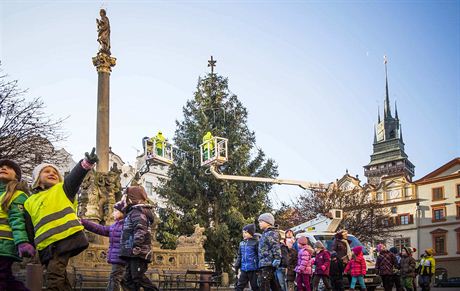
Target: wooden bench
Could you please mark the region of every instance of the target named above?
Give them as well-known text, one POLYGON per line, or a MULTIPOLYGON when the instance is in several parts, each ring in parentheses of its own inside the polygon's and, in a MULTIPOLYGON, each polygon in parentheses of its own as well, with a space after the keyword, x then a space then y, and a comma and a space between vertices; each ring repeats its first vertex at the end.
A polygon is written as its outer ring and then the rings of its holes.
POLYGON ((111 270, 107 269, 103 269, 83 268, 73 267, 74 281, 74 289, 82 291, 86 288, 90 288, 93 290, 105 290, 107 287, 111 270))

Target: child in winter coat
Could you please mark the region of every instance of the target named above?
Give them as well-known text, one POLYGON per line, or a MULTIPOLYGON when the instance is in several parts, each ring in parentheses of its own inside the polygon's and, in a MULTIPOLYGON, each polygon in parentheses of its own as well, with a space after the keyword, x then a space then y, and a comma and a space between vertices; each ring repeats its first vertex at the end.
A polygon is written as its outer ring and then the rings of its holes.
POLYGON ((425 255, 421 258, 420 263, 418 270, 419 278, 418 277, 419 285, 422 289, 422 291, 429 291, 430 289, 431 279, 435 273, 435 259, 433 258, 434 250, 431 248, 425 250, 425 255))
POLYGON ((402 286, 407 290, 405 291, 410 291, 414 290, 413 281, 415 277, 415 273, 416 263, 415 259, 412 256, 412 252, 411 248, 407 247, 403 247, 401 251, 401 259, 400 263, 401 269, 401 278, 402 286))
POLYGON ((21 261, 21 257, 33 257, 35 254, 35 249, 29 242, 26 230, 25 222, 23 214, 23 205, 27 198, 27 190, 25 186, 20 184, 22 172, 18 164, 11 160, 3 159, 0 162, 0 290, 29 290, 20 282, 14 278, 11 267, 14 261, 21 261))
POLYGON ((112 270, 109 279, 109 283, 106 290, 109 291, 118 291, 123 277, 125 266, 125 261, 119 257, 120 253, 120 244, 124 220, 123 219, 123 203, 119 202, 114 205, 113 216, 115 221, 112 225, 106 226, 101 225, 90 221, 89 220, 81 219, 81 222, 85 229, 96 234, 109 237, 109 247, 107 261, 108 263, 112 264, 112 270))
POLYGON ((312 274, 313 274, 312 269, 312 259, 311 254, 313 251, 309 245, 306 237, 300 237, 297 241, 299 248, 297 264, 295 270, 297 274, 296 280, 298 291, 310 291, 311 289, 310 283, 312 274))
POLYGON ((263 232, 258 245, 259 264, 260 276, 260 291, 279 291, 280 287, 276 278, 275 277, 275 271, 281 262, 281 252, 279 242, 279 236, 278 231, 274 227, 275 221, 274 216, 270 213, 265 213, 260 215, 258 219, 260 228, 263 232))
POLYGON ((377 250, 379 254, 377 258, 376 264, 376 268, 377 274, 381 276, 383 285, 385 291, 391 291, 393 287, 393 270, 396 268, 397 264, 396 258, 394 254, 388 250, 384 244, 377 244, 377 250))
POLYGON ((344 291, 343 276, 345 266, 344 265, 341 259, 339 259, 336 252, 332 252, 331 254, 330 273, 329 272, 332 288, 335 291, 344 291))
POLYGON ((293 291, 295 290, 295 286, 294 282, 296 278, 296 274, 295 269, 297 265, 298 256, 298 252, 296 250, 293 245, 294 244, 294 240, 292 240, 286 237, 285 239, 285 243, 288 248, 288 259, 287 274, 286 278, 288 291, 293 291))
POLYGON ((152 255, 151 246, 152 240, 150 228, 154 220, 154 216, 151 205, 147 204, 147 194, 142 186, 133 186, 127 188, 122 200, 126 204, 125 217, 122 234, 121 244, 120 257, 126 261, 126 267, 124 281, 121 286, 128 290, 140 290, 141 286, 146 291, 158 290, 147 277, 145 274, 148 268, 148 263, 151 262, 152 255))
POLYGON ((364 277, 366 273, 366 262, 364 258, 362 250, 362 246, 355 246, 352 250, 353 254, 352 259, 348 263, 345 269, 345 273, 350 272, 352 277, 350 285, 350 290, 354 290, 357 281, 358 281, 362 290, 367 290, 364 281, 364 277))
POLYGON ((318 290, 318 286, 321 279, 327 290, 331 290, 331 286, 329 281, 330 261, 330 254, 325 248, 323 244, 319 240, 315 244, 315 253, 316 253, 314 265, 315 265, 315 269, 313 281, 313 286, 315 291, 318 290))
POLYGON ((236 270, 240 269, 240 275, 235 289, 238 291, 243 291, 247 284, 250 282, 251 290, 258 291, 259 289, 257 282, 257 276, 256 272, 258 268, 258 241, 253 237, 255 233, 255 224, 250 224, 243 227, 243 241, 241 241, 239 245, 238 254, 235 266, 236 270))
POLYGON ((395 265, 393 269, 392 284, 394 284, 396 291, 402 291, 401 281, 400 270, 400 263, 401 257, 396 247, 392 247, 388 250, 395 256, 396 261, 395 265))
POLYGON ((29 197, 24 204, 27 229, 29 236, 33 238, 35 246, 38 251, 41 263, 46 266, 47 272, 46 283, 49 290, 72 290, 71 285, 67 276, 66 268, 70 258, 77 255, 89 246, 84 231, 84 227, 80 224, 76 212, 76 195, 85 176, 98 160, 94 147, 91 154, 86 153, 84 159, 79 162, 64 179, 55 165, 45 163, 37 166, 33 172, 33 184, 32 189, 34 194, 29 197))

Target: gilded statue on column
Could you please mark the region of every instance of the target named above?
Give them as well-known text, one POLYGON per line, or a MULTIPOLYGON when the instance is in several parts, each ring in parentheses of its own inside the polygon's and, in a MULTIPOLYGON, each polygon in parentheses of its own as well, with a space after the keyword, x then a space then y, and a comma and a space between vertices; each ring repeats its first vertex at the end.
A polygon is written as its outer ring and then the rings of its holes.
POLYGON ((98 41, 100 45, 99 53, 104 53, 108 55, 111 55, 110 48, 111 48, 110 43, 110 25, 108 17, 107 18, 105 9, 101 9, 100 12, 101 19, 96 19, 97 24, 98 36, 98 41))

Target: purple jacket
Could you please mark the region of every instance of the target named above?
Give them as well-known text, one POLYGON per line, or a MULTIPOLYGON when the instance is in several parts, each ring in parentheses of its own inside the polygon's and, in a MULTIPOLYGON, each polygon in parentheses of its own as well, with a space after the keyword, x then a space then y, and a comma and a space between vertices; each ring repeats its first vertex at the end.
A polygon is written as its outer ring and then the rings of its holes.
POLYGON ((107 262, 111 264, 116 264, 125 265, 125 261, 119 257, 120 253, 120 245, 123 226, 124 219, 122 219, 116 222, 109 226, 104 226, 81 218, 81 222, 85 229, 96 234, 109 237, 109 247, 107 259, 107 262))
POLYGON ((315 274, 320 275, 325 275, 329 276, 330 260, 330 254, 327 250, 323 250, 316 254, 315 261, 316 268, 315 270, 315 274))

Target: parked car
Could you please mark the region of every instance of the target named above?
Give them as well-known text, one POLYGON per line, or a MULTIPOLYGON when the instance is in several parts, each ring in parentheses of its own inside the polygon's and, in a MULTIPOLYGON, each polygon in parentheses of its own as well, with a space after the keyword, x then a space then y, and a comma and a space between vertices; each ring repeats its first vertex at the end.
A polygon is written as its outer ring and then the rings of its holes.
POLYGON ((448 279, 443 281, 439 281, 437 285, 439 287, 460 287, 460 277, 451 277, 453 278, 448 278, 448 279))

